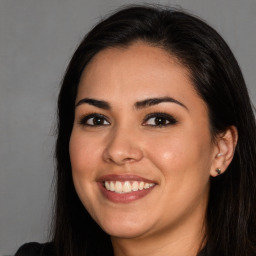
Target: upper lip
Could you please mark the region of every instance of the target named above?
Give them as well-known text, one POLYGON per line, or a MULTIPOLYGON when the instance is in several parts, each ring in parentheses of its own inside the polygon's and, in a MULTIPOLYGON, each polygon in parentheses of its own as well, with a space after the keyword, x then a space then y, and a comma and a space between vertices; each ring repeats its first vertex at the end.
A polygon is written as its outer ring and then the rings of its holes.
POLYGON ((105 175, 100 177, 98 180, 98 182, 111 181, 122 181, 120 182, 129 181, 142 181, 148 183, 156 183, 155 181, 148 179, 145 178, 137 175, 129 174, 118 175, 116 174, 108 174, 110 175, 105 175))

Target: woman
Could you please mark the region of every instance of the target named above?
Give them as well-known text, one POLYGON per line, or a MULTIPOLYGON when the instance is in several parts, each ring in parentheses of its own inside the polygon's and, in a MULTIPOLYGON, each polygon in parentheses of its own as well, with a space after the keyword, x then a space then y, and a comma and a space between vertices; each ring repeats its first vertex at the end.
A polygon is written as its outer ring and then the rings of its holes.
POLYGON ((57 177, 55 224, 53 230, 53 242, 44 245, 28 244, 19 249, 16 255, 113 255, 117 256, 124 255, 226 255, 243 256, 256 255, 256 216, 255 211, 256 171, 256 131, 255 118, 241 71, 230 49, 216 31, 200 20, 181 11, 159 7, 135 6, 121 10, 99 23, 84 39, 74 54, 63 80, 58 103, 58 135, 56 147, 57 177))

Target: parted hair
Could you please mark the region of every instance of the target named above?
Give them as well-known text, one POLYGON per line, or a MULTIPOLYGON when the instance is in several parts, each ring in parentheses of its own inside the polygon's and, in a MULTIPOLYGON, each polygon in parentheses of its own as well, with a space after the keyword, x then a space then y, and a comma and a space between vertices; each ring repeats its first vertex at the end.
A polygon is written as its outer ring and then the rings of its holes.
POLYGON ((78 85, 82 73, 86 66, 95 55, 102 50, 111 47, 127 47, 135 41, 140 41, 165 50, 167 54, 176 57, 181 64, 188 69, 195 90, 207 105, 211 132, 213 138, 231 126, 235 126, 238 131, 238 141, 233 160, 225 173, 215 178, 210 178, 210 189, 206 220, 205 247, 197 256, 249 256, 256 255, 256 128, 254 112, 240 68, 231 50, 219 34, 202 20, 179 9, 160 6, 146 5, 142 6, 127 6, 113 13, 98 23, 84 38, 75 52, 68 66, 62 82, 58 100, 58 115, 56 153, 56 197, 54 219, 52 230, 55 249, 58 256, 78 256, 113 255, 110 238, 95 222, 88 213, 77 196, 72 179, 72 174, 69 153, 69 142, 74 120, 74 108, 78 85))

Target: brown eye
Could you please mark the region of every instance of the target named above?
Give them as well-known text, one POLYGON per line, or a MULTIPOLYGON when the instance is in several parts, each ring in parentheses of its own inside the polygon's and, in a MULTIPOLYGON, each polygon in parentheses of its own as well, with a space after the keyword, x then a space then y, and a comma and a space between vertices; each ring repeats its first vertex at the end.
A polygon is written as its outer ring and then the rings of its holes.
POLYGON ((149 118, 146 123, 148 124, 146 125, 159 126, 164 126, 169 124, 171 122, 166 119, 161 117, 151 117, 153 118, 149 118))
POLYGON ((143 123, 143 125, 145 125, 157 127, 163 127, 177 123, 177 120, 175 118, 168 114, 164 113, 155 113, 148 115, 143 123))
POLYGON ((171 122, 166 119, 161 117, 156 117, 154 120, 155 125, 167 125, 167 124, 171 122))
POLYGON ((104 125, 105 124, 105 120, 103 118, 99 117, 93 117, 95 118, 91 118, 87 120, 87 124, 92 125, 104 125))
POLYGON ((88 115, 82 118, 79 123, 86 126, 103 126, 108 125, 110 124, 108 120, 107 120, 105 116, 98 114, 92 114, 88 115))

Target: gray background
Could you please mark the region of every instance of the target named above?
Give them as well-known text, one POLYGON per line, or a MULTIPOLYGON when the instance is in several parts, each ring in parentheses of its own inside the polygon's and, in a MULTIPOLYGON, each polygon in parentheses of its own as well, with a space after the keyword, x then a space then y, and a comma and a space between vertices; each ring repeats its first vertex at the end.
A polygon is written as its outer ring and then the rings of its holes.
MULTIPOLYGON (((53 153, 55 136, 54 137, 56 100, 61 79, 70 58, 77 45, 87 31, 103 16, 113 9, 123 4, 134 3, 142 3, 142 1, 88 0, 71 1, 61 0, 0 0, 0 162, 0 255, 12 255, 22 243, 30 241, 38 241, 43 242, 47 240, 48 228, 51 218, 52 197, 53 191, 51 186, 54 169, 53 153)), ((245 77, 253 102, 256 103, 256 87, 255 83, 256 59, 256 0, 176 0, 171 1, 146 1, 150 3, 156 3, 178 5, 203 18, 218 31, 227 41, 239 62, 245 77)))

